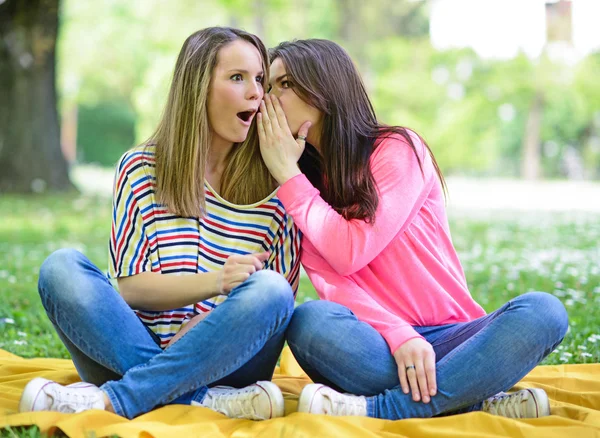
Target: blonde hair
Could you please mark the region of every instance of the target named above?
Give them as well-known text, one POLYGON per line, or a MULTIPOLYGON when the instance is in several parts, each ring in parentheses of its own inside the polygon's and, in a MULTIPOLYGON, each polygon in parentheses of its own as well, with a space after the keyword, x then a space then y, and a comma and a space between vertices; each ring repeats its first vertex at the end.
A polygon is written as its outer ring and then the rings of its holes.
MULTIPOLYGON (((167 102, 157 129, 148 142, 156 146, 156 199, 176 215, 186 217, 203 217, 205 210, 204 177, 211 137, 207 108, 207 102, 213 71, 217 63, 219 50, 235 40, 247 41, 259 50, 263 64, 263 88, 265 87, 269 67, 267 51, 258 37, 238 29, 223 27, 211 27, 199 31, 189 36, 184 43, 177 60, 167 102)), ((256 125, 254 120, 247 137, 242 143, 236 143, 229 154, 225 169, 222 175, 220 196, 235 204, 252 204, 266 197, 275 189, 275 184, 260 155, 256 125)))

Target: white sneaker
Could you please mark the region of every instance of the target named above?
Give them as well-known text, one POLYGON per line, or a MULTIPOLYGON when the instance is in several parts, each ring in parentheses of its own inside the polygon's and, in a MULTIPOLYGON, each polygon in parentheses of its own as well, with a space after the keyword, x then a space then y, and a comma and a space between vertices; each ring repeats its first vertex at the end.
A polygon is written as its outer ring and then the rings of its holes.
POLYGON ((255 384, 239 389, 221 386, 210 388, 202 402, 192 402, 192 404, 206 407, 232 418, 256 420, 264 420, 284 416, 284 401, 282 393, 278 386, 271 382, 267 381, 260 381, 255 384))
POLYGON ((40 411, 54 411, 66 413, 75 413, 93 409, 105 410, 103 391, 96 386, 90 383, 80 382, 65 386, 43 378, 35 378, 28 383, 24 389, 19 405, 19 412, 40 411))
POLYGON ((491 414, 512 418, 536 418, 550 415, 550 405, 547 395, 544 390, 535 388, 530 388, 510 394, 501 393, 484 401, 482 410, 491 414))
POLYGON ((303 412, 317 414, 323 414, 335 416, 343 416, 347 415, 354 416, 367 416, 367 404, 366 397, 340 393, 322 384, 308 384, 303 389, 300 396, 298 404, 298 412, 303 412))

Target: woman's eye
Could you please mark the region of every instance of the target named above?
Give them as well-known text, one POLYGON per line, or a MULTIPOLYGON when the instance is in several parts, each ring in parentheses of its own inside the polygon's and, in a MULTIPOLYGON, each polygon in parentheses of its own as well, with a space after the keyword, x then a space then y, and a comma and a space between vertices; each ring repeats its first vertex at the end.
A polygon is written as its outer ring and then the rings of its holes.
POLYGON ((240 74, 235 74, 230 78, 234 81, 241 81, 242 79, 242 75, 240 74))
POLYGON ((288 80, 283 80, 285 81, 281 81, 281 88, 285 89, 290 88, 291 88, 292 84, 292 82, 288 80))
POLYGON ((263 77, 261 76, 257 76, 256 79, 256 81, 262 84, 263 80, 263 77))

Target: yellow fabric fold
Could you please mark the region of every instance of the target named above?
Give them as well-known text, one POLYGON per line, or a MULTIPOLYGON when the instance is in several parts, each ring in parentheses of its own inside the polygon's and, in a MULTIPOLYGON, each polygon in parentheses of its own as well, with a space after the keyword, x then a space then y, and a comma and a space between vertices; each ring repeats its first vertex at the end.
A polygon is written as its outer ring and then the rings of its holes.
POLYGON ((60 359, 23 359, 0 349, 0 427, 37 425, 43 433, 51 434, 58 428, 72 438, 117 435, 124 438, 132 437, 155 438, 170 437, 234 437, 239 438, 260 436, 269 437, 437 437, 535 437, 552 438, 574 437, 579 438, 600 437, 600 364, 548 366, 538 366, 518 384, 515 388, 536 387, 544 389, 550 398, 552 415, 541 419, 513 420, 479 412, 439 418, 393 421, 354 417, 331 417, 296 413, 297 398, 303 386, 310 382, 287 348, 273 380, 283 390, 286 407, 286 417, 260 422, 230 419, 208 409, 194 406, 171 405, 157 409, 133 420, 129 420, 104 411, 89 411, 78 414, 63 414, 51 412, 17 413, 18 404, 24 385, 34 377, 44 377, 66 384, 80 380, 71 361, 60 359))

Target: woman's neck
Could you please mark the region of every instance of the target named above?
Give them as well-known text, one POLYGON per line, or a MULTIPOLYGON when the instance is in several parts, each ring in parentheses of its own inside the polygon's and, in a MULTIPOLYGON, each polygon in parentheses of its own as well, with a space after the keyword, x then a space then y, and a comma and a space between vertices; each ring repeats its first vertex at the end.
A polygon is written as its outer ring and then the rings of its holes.
POLYGON ((215 191, 220 192, 221 182, 221 178, 227 163, 227 158, 233 146, 233 143, 227 142, 217 142, 218 144, 213 139, 208 155, 205 170, 205 178, 215 191))

